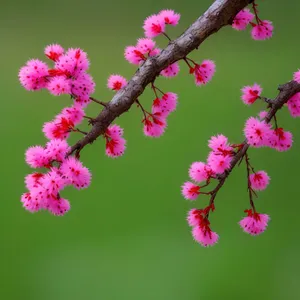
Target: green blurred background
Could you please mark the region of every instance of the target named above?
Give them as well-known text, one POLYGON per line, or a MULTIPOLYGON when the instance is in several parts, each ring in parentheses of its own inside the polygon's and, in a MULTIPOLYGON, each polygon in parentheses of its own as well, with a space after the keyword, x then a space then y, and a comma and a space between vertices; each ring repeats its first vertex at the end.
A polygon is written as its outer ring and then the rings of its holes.
MULTIPOLYGON (((27 93, 20 85, 17 76, 19 68, 30 58, 43 58, 43 48, 48 44, 56 42, 66 47, 82 47, 89 55, 91 62, 91 73, 97 84, 95 97, 108 101, 113 95, 106 88, 106 79, 112 73, 120 73, 129 79, 136 69, 123 59, 123 50, 143 34, 141 26, 145 17, 164 8, 171 8, 183 14, 180 25, 167 31, 175 38, 211 4, 211 0, 193 2, 176 0, 134 1, 57 1, 5 1, 1 2, 0 20, 1 92, 3 115, 1 119, 1 185, 2 205, 0 221, 1 229, 0 258, 0 299, 46 300, 51 299, 156 300, 273 299, 300 299, 299 280, 299 254, 300 250, 298 212, 300 208, 298 182, 300 136, 299 121, 291 118, 285 108, 278 116, 280 124, 294 133, 294 147, 286 154, 266 149, 250 151, 251 158, 256 169, 266 169, 272 178, 270 187, 259 195, 257 202, 258 211, 269 213, 272 219, 267 233, 254 238, 243 233, 237 224, 248 204, 244 166, 234 171, 216 199, 217 209, 211 217, 213 229, 220 234, 220 241, 214 248, 203 248, 193 241, 185 220, 187 211, 195 206, 203 207, 207 200, 204 196, 195 203, 186 202, 180 194, 180 186, 186 180, 188 167, 195 160, 205 160, 208 152, 207 141, 212 134, 223 133, 233 142, 243 141, 242 129, 246 118, 264 108, 260 103, 248 109, 239 99, 241 86, 257 82, 263 85, 265 96, 275 97, 277 84, 288 81, 299 66, 299 45, 297 20, 300 7, 299 1, 258 1, 262 18, 273 20, 275 27, 274 39, 260 42, 251 40, 249 32, 237 32, 228 27, 208 39, 191 57, 199 61, 208 58, 216 61, 217 73, 209 85, 197 89, 184 64, 179 77, 173 80, 159 79, 158 84, 163 90, 177 92, 181 98, 178 109, 169 119, 168 130, 162 138, 153 140, 142 136, 141 112, 136 107, 116 121, 125 128, 128 148, 124 157, 112 161, 104 155, 104 144, 102 139, 82 151, 82 160, 93 172, 93 182, 89 189, 82 191, 67 189, 62 195, 71 201, 72 209, 65 217, 55 217, 46 212, 31 214, 23 209, 19 199, 25 190, 23 178, 31 169, 24 163, 24 151, 29 146, 46 142, 41 130, 43 122, 51 120, 64 106, 71 105, 68 97, 54 97, 46 92, 27 93)), ((154 98, 149 90, 140 99, 147 108, 154 98)), ((87 114, 95 117, 100 108, 92 103, 87 114)), ((166 43, 163 39, 157 39, 162 48, 166 43)), ((73 133, 72 142, 80 137, 73 133)))

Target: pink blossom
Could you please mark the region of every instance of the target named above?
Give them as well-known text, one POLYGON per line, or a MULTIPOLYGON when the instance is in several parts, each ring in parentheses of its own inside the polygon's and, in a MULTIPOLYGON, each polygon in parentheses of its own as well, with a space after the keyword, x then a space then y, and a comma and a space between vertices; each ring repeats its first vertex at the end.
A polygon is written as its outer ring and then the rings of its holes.
POLYGON ((66 78, 65 76, 55 76, 54 78, 53 76, 47 84, 47 88, 52 95, 58 96, 62 94, 70 94, 71 92, 71 80, 66 78))
POLYGON ((133 46, 129 46, 125 48, 125 50, 124 54, 125 58, 128 62, 133 64, 137 65, 141 64, 139 63, 143 61, 147 58, 142 54, 142 52, 135 47, 133 46))
POLYGON ((197 64, 193 70, 195 78, 195 81, 196 85, 203 85, 208 83, 212 78, 215 72, 216 67, 214 62, 210 60, 205 60, 199 65, 197 64))
POLYGON ((127 61, 133 64, 138 65, 143 61, 146 60, 148 56, 154 56, 160 53, 160 49, 156 48, 155 47, 156 44, 154 40, 147 38, 140 38, 142 39, 138 39, 137 44, 136 46, 129 46, 125 48, 124 56, 127 61))
POLYGON ((31 193, 27 192, 28 193, 24 193, 21 197, 21 202, 23 203, 23 207, 27 210, 33 213, 34 212, 36 212, 43 208, 40 202, 32 198, 31 193))
POLYGON ((121 89, 127 85, 127 81, 123 76, 119 75, 112 75, 108 78, 107 87, 112 90, 117 91, 121 89))
POLYGON ((26 65, 20 69, 19 74, 19 79, 21 84, 26 90, 31 91, 37 90, 41 89, 45 87, 47 83, 46 77, 48 76, 48 66, 43 62, 39 60, 35 59, 28 61, 26 65))
POLYGON ((257 171, 256 173, 252 174, 250 174, 249 178, 251 186, 254 190, 264 190, 268 186, 270 179, 270 178, 266 172, 264 171, 257 171))
POLYGON ((168 92, 164 94, 162 98, 162 102, 165 104, 163 104, 167 112, 168 111, 170 113, 176 110, 177 103, 178 97, 178 95, 174 93, 170 92, 168 92))
POLYGON ((49 195, 45 189, 41 186, 38 186, 31 189, 30 188, 30 193, 23 194, 21 198, 21 202, 23 202, 23 207, 27 210, 31 212, 35 212, 45 208, 46 207, 49 195))
POLYGON ((263 233, 266 229, 270 218, 268 215, 264 214, 254 213, 253 214, 251 210, 246 211, 248 214, 248 216, 242 219, 239 223, 239 224, 244 231, 245 232, 249 234, 254 236, 263 233))
POLYGON ((297 82, 298 83, 300 83, 300 70, 296 71, 293 75, 293 80, 297 82))
POLYGON ((219 174, 225 173, 224 172, 224 171, 229 169, 231 165, 232 158, 230 155, 226 155, 216 154, 212 151, 209 155, 207 161, 208 165, 214 173, 219 174))
POLYGON ((44 52, 45 54, 50 60, 57 61, 60 56, 64 53, 64 49, 60 45, 56 44, 51 44, 46 47, 44 52))
POLYGON ((110 138, 115 139, 117 139, 123 136, 124 132, 123 128, 122 128, 118 125, 117 124, 113 124, 108 127, 106 131, 106 136, 107 134, 110 138))
POLYGON ((91 102, 90 98, 86 96, 83 98, 76 97, 74 100, 74 106, 80 108, 84 108, 88 106, 91 102))
POLYGON ((151 137, 160 137, 164 132, 167 125, 166 119, 160 114, 162 113, 154 113, 156 114, 152 114, 151 119, 149 116, 148 118, 143 120, 144 126, 143 130, 145 135, 151 137))
POLYGON ((33 168, 38 168, 47 166, 49 164, 49 160, 47 156, 46 152, 44 148, 40 146, 35 146, 28 148, 25 154, 25 160, 27 164, 33 168))
POLYGON ((78 189, 80 189, 85 188, 89 186, 91 181, 91 174, 87 168, 83 166, 81 162, 75 158, 74 157, 70 157, 67 159, 61 164, 60 171, 66 178, 68 184, 71 184, 78 189))
POLYGON ((56 139, 52 139, 47 143, 45 151, 46 155, 52 160, 60 162, 62 162, 65 158, 70 149, 70 147, 69 146, 65 140, 56 139))
POLYGON ((28 190, 32 190, 32 189, 36 188, 41 185, 40 179, 45 175, 41 173, 32 173, 34 174, 30 174, 25 177, 25 183, 26 187, 28 190))
POLYGON ((112 139, 108 138, 106 141, 106 155, 110 157, 115 158, 123 155, 125 151, 126 147, 126 141, 124 138, 120 137, 116 138, 114 138, 112 139))
POLYGON ((45 135, 48 139, 67 139, 69 135, 69 133, 74 127, 74 123, 63 115, 58 115, 53 121, 44 123, 43 130, 43 131, 45 135))
POLYGON ((191 209, 188 213, 187 219, 189 226, 193 227, 199 225, 199 224, 201 220, 202 219, 200 210, 196 209, 191 209))
POLYGON ((179 64, 176 62, 172 64, 168 66, 168 67, 161 71, 161 73, 160 73, 162 76, 171 78, 177 76, 179 72, 180 68, 179 69, 179 64))
POLYGON ((70 209, 70 204, 68 200, 61 198, 51 198, 51 199, 48 204, 47 208, 53 215, 58 216, 62 216, 66 214, 70 209))
POLYGON ((126 140, 122 137, 123 135, 123 129, 119 126, 115 124, 108 127, 105 133, 106 143, 106 155, 110 157, 115 158, 123 155, 126 148, 126 140))
POLYGON ((145 21, 144 20, 144 24, 143 28, 145 32, 145 36, 148 38, 152 38, 157 36, 164 32, 165 30, 165 20, 163 16, 156 15, 152 15, 152 16, 147 17, 145 21))
POLYGON ((193 162, 189 169, 189 177, 193 180, 198 183, 205 181, 206 181, 210 178, 213 173, 210 167, 204 163, 202 162, 193 162))
POLYGON ((246 124, 244 130, 245 137, 246 137, 249 144, 253 147, 259 147, 266 146, 270 137, 271 133, 271 130, 270 125, 253 117, 250 117, 246 122, 246 124))
POLYGON ((166 24, 170 25, 175 26, 179 23, 180 18, 180 14, 176 13, 172 10, 163 10, 159 12, 159 17, 162 17, 164 19, 165 23, 166 24))
POLYGON ((64 117, 75 125, 76 125, 80 124, 83 120, 85 113, 82 107, 74 106, 70 106, 72 107, 67 107, 62 110, 61 115, 63 117, 64 117))
POLYGON ((253 20, 254 16, 255 15, 251 13, 249 9, 246 8, 246 9, 241 10, 236 16, 233 21, 232 26, 234 29, 239 30, 245 30, 248 24, 253 20))
POLYGON ((209 228, 205 229, 199 226, 197 226, 193 228, 192 233, 194 239, 203 246, 205 247, 210 246, 212 246, 218 242, 219 237, 217 233, 210 230, 209 228))
POLYGON ((140 51, 143 55, 148 54, 150 54, 155 48, 155 46, 156 44, 154 40, 147 38, 141 38, 139 39, 138 39, 136 47, 138 51, 140 51))
POLYGON ((168 115, 176 109, 177 103, 177 94, 169 92, 167 93, 165 93, 161 99, 158 98, 153 101, 152 110, 152 114, 158 114, 163 117, 167 117, 168 115))
POLYGON ((154 48, 149 54, 150 58, 151 57, 155 56, 161 53, 161 49, 157 48, 154 48))
POLYGON ((291 133, 292 132, 284 131, 283 128, 277 128, 271 132, 271 134, 269 138, 268 145, 269 146, 281 152, 289 150, 291 148, 293 141, 293 137, 291 133))
POLYGON ((265 20, 263 21, 261 21, 261 23, 257 25, 258 24, 254 24, 252 25, 253 27, 251 33, 253 39, 256 40, 263 40, 271 38, 273 34, 273 28, 274 28, 271 21, 265 20))
POLYGON ((300 117, 300 92, 298 92, 289 99, 287 103, 288 108, 290 113, 292 117, 300 117))
POLYGON ((48 194, 53 196, 56 197, 60 190, 61 190, 65 187, 67 182, 66 181, 56 169, 52 169, 42 177, 41 176, 40 183, 41 185, 47 193, 48 194))
POLYGON ((84 73, 77 77, 77 79, 72 81, 71 92, 73 95, 79 98, 83 101, 85 100, 85 101, 89 100, 90 95, 94 93, 95 89, 95 84, 91 75, 84 73))
POLYGON ((182 187, 182 195, 183 195, 185 199, 190 200, 196 200, 198 197, 200 193, 200 187, 196 185, 191 182, 185 182, 182 187))
POLYGON ((76 78, 80 75, 83 75, 85 71, 87 71, 89 67, 89 61, 87 57, 87 54, 82 50, 78 48, 77 49, 69 48, 67 52, 59 57, 55 63, 55 68, 56 70, 60 70, 71 76, 76 78))
POLYGON ((221 134, 220 135, 214 136, 212 136, 210 140, 207 142, 209 142, 208 145, 214 152, 219 153, 225 155, 230 155, 233 150, 233 149, 228 142, 228 138, 225 136, 221 134))
POLYGON ((242 94, 241 98, 245 104, 249 105, 254 103, 258 98, 259 100, 260 94, 261 96, 262 89, 259 84, 255 84, 252 86, 246 86, 242 88, 242 94))
POLYGON ((262 120, 267 116, 268 112, 266 111, 261 111, 260 113, 259 111, 259 115, 258 113, 260 120, 262 120))

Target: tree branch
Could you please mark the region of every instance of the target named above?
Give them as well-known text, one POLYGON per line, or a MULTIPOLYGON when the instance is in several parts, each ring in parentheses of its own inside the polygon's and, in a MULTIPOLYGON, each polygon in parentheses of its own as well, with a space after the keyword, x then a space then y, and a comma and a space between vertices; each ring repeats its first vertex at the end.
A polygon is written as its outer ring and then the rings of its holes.
POLYGON ((201 43, 224 26, 231 24, 237 13, 247 5, 253 1, 249 0, 216 0, 205 13, 196 20, 180 37, 173 41, 170 41, 169 45, 157 56, 148 58, 135 74, 124 89, 120 90, 104 108, 95 119, 93 126, 86 136, 77 142, 71 149, 70 154, 76 151, 78 155, 82 148, 96 140, 99 136, 103 134, 109 125, 119 116, 130 109, 131 106, 142 93, 148 84, 154 81, 161 71, 171 64, 184 58, 192 51, 198 48, 201 43))
MULTIPOLYGON (((267 115, 264 120, 266 123, 270 123, 270 122, 277 112, 278 110, 282 108, 285 103, 296 93, 300 92, 300 84, 294 81, 291 81, 278 87, 279 93, 274 100, 270 101, 271 107, 267 115)), ((219 182, 217 186, 213 192, 213 199, 215 198, 216 194, 223 185, 233 169, 238 163, 246 155, 249 145, 246 140, 243 144, 243 146, 236 154, 231 163, 230 169, 225 172, 218 177, 219 182)))

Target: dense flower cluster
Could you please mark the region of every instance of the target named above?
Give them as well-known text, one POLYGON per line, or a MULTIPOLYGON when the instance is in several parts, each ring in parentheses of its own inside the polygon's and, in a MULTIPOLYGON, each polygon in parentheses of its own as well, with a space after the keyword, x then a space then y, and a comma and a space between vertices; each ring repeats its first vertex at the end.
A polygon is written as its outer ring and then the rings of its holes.
POLYGON ((28 192, 22 195, 21 200, 25 208, 31 212, 35 212, 45 208, 55 215, 64 215, 70 208, 69 201, 61 197, 61 192, 66 186, 71 185, 78 189, 85 188, 89 186, 91 179, 91 175, 88 169, 77 159, 73 157, 65 158, 70 149, 66 141, 59 139, 52 139, 47 143, 45 147, 39 146, 30 147, 26 152, 25 157, 27 164, 33 168, 43 168, 47 169, 47 173, 37 172, 30 174, 25 177, 25 181, 28 192))
MULTIPOLYGON (((189 169, 189 176, 191 180, 186 182, 182 185, 181 190, 183 197, 188 200, 194 201, 201 195, 206 195, 210 196, 210 204, 203 209, 193 209, 189 211, 187 220, 189 225, 193 227, 192 234, 195 240, 203 246, 210 246, 216 243, 219 238, 217 234, 210 230, 209 213, 214 211, 215 207, 214 202, 217 193, 234 166, 238 161, 232 165, 233 160, 245 146, 256 148, 263 147, 268 147, 276 150, 280 152, 289 150, 292 147, 293 139, 292 133, 278 126, 276 114, 270 119, 269 114, 272 109, 272 105, 271 100, 261 96, 262 90, 261 85, 255 84, 252 86, 246 86, 241 89, 242 93, 241 98, 246 105, 252 105, 258 100, 267 102, 267 109, 259 113, 259 118, 251 117, 247 120, 244 129, 244 134, 247 140, 240 144, 230 144, 227 137, 221 134, 211 137, 208 143, 209 148, 211 149, 206 162, 196 162, 192 163, 189 169), (214 189, 207 192, 205 188, 215 179, 220 183, 214 189)), ((256 171, 250 162, 249 156, 246 150, 239 159, 239 165, 244 159, 247 170, 247 183, 251 208, 246 210, 247 216, 239 222, 243 230, 251 235, 257 235, 262 233, 266 230, 270 217, 265 214, 260 214, 256 210, 253 198, 257 196, 257 192, 265 190, 270 182, 270 177, 264 170, 256 171)), ((287 102, 287 107, 292 117, 300 117, 300 93, 296 93, 287 102)), ((299 71, 294 74, 294 80, 297 81, 299 71)))
POLYGON ((246 8, 240 11, 235 17, 232 24, 232 27, 237 30, 245 30, 249 24, 252 28, 251 33, 252 38, 255 40, 265 40, 271 38, 273 34, 273 29, 274 29, 271 21, 267 20, 261 20, 258 15, 258 11, 256 2, 254 1, 252 4, 253 13, 251 13, 250 9, 246 8), (255 23, 252 21, 255 20, 255 23))
MULTIPOLYGON (((64 50, 59 44, 46 46, 45 55, 55 63, 52 69, 45 63, 37 59, 30 60, 20 69, 19 76, 20 82, 25 89, 32 91, 47 89, 52 95, 57 96, 64 94, 70 95, 74 102, 72 106, 64 108, 53 120, 44 124, 43 133, 49 141, 45 147, 41 146, 30 147, 26 152, 25 158, 28 165, 33 168, 43 168, 44 172, 38 171, 25 177, 25 182, 28 192, 23 195, 21 199, 24 207, 32 213, 45 208, 55 215, 64 215, 70 208, 69 201, 61 197, 61 192, 66 186, 71 185, 78 189, 86 188, 90 185, 91 175, 88 169, 82 165, 78 158, 68 156, 70 149, 66 141, 71 132, 82 132, 77 127, 83 120, 85 116, 84 108, 91 102, 91 95, 94 91, 95 84, 91 76, 87 73, 89 66, 89 61, 86 53, 80 48, 64 50)), ((104 136, 106 140, 106 154, 111 157, 117 157, 124 153, 126 142, 122 136, 124 131, 117 125, 110 125, 104 136)), ((127 83, 126 79, 118 75, 112 75, 108 81, 108 88, 116 91, 124 87, 127 83)))
MULTIPOLYGON (((200 194, 211 196, 210 204, 203 209, 193 209, 189 211, 187 220, 189 225, 193 227, 192 234, 195 240, 203 246, 210 246, 214 244, 218 241, 219 237, 217 233, 211 231, 210 227, 210 223, 208 219, 209 213, 215 210, 214 199, 218 190, 218 188, 208 192, 202 190, 209 185, 212 180, 217 180, 219 175, 226 174, 226 170, 230 170, 231 162, 233 158, 244 144, 228 144, 228 138, 223 135, 212 136, 208 143, 208 144, 211 151, 208 156, 207 162, 193 162, 189 169, 189 176, 192 181, 185 182, 182 187, 182 193, 185 199, 190 200, 196 200, 200 194)), ((258 214, 253 206, 253 214, 249 213, 247 218, 243 219, 240 223, 245 232, 255 235, 262 233, 266 228, 269 217, 265 215, 258 214)), ((260 191, 265 189, 269 183, 270 179, 268 175, 265 171, 259 171, 255 172, 249 161, 246 161, 247 167, 249 171, 247 182, 248 182, 248 189, 251 195, 251 201, 252 199, 252 194, 257 194, 253 191, 260 191)))

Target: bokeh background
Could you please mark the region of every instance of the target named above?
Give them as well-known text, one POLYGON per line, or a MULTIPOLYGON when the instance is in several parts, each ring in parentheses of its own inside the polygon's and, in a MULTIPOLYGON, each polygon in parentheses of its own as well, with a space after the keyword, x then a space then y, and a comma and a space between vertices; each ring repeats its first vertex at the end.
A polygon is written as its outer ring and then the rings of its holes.
MULTIPOLYGON (((170 116, 168 129, 162 138, 153 140, 142 136, 141 112, 136 107, 116 121, 125 128, 128 148, 124 157, 112 161, 104 155, 104 143, 101 139, 83 150, 82 159, 93 173, 93 182, 89 189, 81 191, 66 189, 62 195, 71 201, 72 209, 65 217, 55 217, 46 212, 31 214, 23 209, 19 199, 25 190, 23 178, 31 169, 24 163, 24 151, 29 146, 47 142, 41 131, 43 122, 51 120, 63 107, 71 104, 68 97, 54 97, 46 92, 29 93, 20 86, 17 76, 19 68, 30 58, 43 59, 43 49, 48 44, 56 42, 66 47, 81 47, 88 52, 91 62, 90 71, 97 84, 95 97, 108 101, 113 95, 106 88, 106 79, 112 73, 120 73, 129 79, 136 69, 124 60, 122 50, 144 34, 141 27, 145 17, 164 8, 171 8, 183 14, 180 25, 167 31, 175 38, 211 4, 211 0, 195 1, 164 0, 144 1, 94 1, 90 0, 14 1, 3 0, 0 9, 1 63, 0 81, 1 91, 1 184, 0 299, 46 300, 50 299, 157 300, 273 299, 300 299, 299 276, 299 163, 300 138, 299 121, 290 117, 285 108, 278 114, 279 124, 294 133, 294 146, 288 153, 279 153, 266 149, 250 150, 251 159, 256 169, 266 169, 272 178, 270 187, 258 195, 257 210, 270 214, 272 220, 268 229, 262 236, 252 237, 244 234, 237 224, 248 205, 244 165, 234 171, 216 199, 217 209, 211 217, 213 229, 220 234, 220 242, 212 248, 203 248, 193 241, 185 220, 187 211, 194 207, 203 207, 207 200, 205 196, 194 203, 186 202, 180 194, 180 186, 186 180, 189 165, 195 160, 205 160, 208 152, 207 141, 212 134, 223 133, 233 142, 243 141, 242 129, 246 118, 263 109, 262 103, 248 109, 240 100, 240 87, 257 82, 263 85, 265 96, 275 97, 277 84, 287 82, 300 65, 298 27, 295 22, 298 18, 300 1, 258 1, 262 19, 271 19, 275 26, 274 39, 260 42, 251 40, 249 31, 237 32, 228 27, 208 39, 191 57, 199 61, 208 58, 216 61, 217 72, 211 83, 204 87, 197 88, 183 63, 179 77, 173 80, 159 79, 158 84, 163 90, 177 92, 180 97, 179 109, 170 116)), ((148 89, 140 100, 148 108, 154 96, 148 89)), ((100 109, 96 104, 90 104, 88 115, 95 116, 100 109)), ((76 141, 80 136, 74 133, 69 143, 76 141)), ((157 39, 162 48, 167 42, 163 39, 157 39)))

